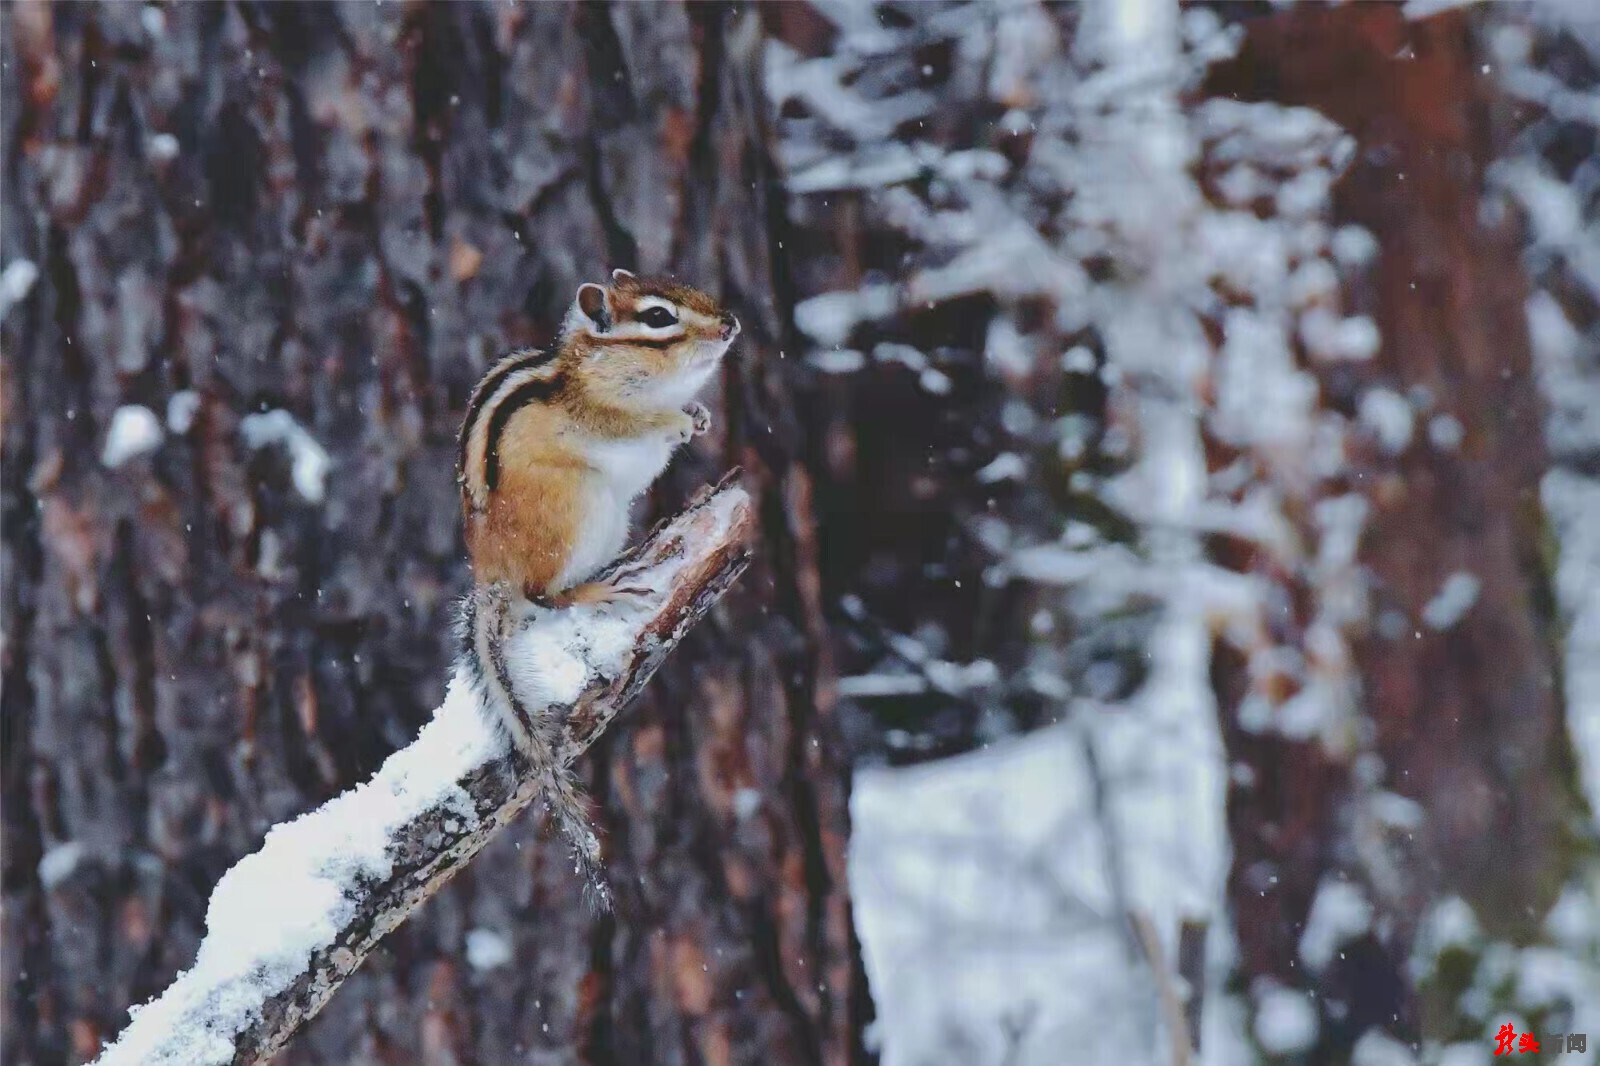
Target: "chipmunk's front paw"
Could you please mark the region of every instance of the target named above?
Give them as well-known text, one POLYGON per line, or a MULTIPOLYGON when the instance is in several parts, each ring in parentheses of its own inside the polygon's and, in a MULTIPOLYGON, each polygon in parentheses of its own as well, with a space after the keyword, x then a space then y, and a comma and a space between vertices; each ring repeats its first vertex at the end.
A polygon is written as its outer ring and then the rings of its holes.
POLYGON ((711 427, 711 416, 707 406, 697 401, 693 401, 683 408, 684 413, 691 419, 692 436, 704 435, 711 427))

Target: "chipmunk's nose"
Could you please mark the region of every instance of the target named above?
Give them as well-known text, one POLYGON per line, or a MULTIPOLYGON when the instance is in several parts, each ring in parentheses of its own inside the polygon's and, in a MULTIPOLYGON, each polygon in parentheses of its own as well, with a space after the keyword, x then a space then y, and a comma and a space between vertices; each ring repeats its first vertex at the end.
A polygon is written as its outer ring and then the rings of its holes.
POLYGON ((722 316, 721 339, 730 340, 737 336, 741 329, 740 323, 737 317, 730 313, 725 312, 722 316))

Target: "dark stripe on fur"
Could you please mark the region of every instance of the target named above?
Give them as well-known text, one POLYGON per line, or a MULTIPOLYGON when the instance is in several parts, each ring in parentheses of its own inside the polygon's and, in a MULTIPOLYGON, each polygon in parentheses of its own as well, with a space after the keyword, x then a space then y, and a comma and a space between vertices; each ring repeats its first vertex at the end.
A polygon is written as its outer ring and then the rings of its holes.
MULTIPOLYGON (((529 714, 515 695, 502 647, 507 636, 509 605, 505 592, 496 588, 479 586, 474 588, 462 602, 458 633, 462 657, 468 669, 471 683, 483 696, 485 710, 493 727, 511 732, 507 717, 497 709, 502 703, 510 712, 510 717, 524 730, 531 730, 533 724, 529 714)), ((520 748, 524 742, 513 735, 513 743, 520 748)))
POLYGON ((484 407, 507 378, 518 370, 544 365, 555 358, 556 350, 523 349, 509 354, 501 359, 481 381, 473 393, 458 437, 458 474, 465 480, 467 456, 470 438, 484 407))
MULTIPOLYGON (((535 726, 529 713, 515 694, 503 650, 503 641, 506 636, 504 625, 497 625, 495 635, 488 641, 490 652, 491 667, 494 672, 497 684, 513 718, 528 737, 532 737, 535 726)), ((497 610, 504 612, 507 608, 502 600, 497 602, 497 610)), ((527 741, 518 741, 518 747, 522 746, 527 741)))
POLYGON ((551 377, 525 382, 508 393, 503 401, 495 406, 488 425, 485 455, 485 485, 488 491, 493 491, 497 485, 499 473, 499 442, 509 420, 517 411, 531 403, 544 402, 561 391, 566 385, 565 375, 558 373, 551 377))
POLYGON ((609 343, 619 346, 630 346, 661 350, 667 349, 684 342, 687 338, 682 336, 671 338, 648 339, 644 338, 619 338, 609 343))

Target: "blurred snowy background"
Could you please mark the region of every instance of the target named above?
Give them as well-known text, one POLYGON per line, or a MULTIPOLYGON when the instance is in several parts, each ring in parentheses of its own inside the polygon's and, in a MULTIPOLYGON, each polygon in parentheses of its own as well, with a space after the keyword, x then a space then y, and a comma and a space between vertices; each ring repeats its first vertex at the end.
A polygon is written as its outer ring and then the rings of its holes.
MULTIPOLYGON (((892 367, 937 397, 970 365, 960 343, 923 350, 938 330, 919 321, 954 305, 988 382, 985 463, 972 469, 963 532, 979 545, 980 617, 1009 613, 1020 631, 979 630, 952 663, 947 629, 913 625, 841 689, 884 721, 912 702, 961 707, 953 726, 983 750, 905 769, 856 770, 850 852, 853 900, 886 1063, 1171 1061, 1169 1023, 1181 1018, 1207 1062, 1488 1062, 1500 1024, 1561 1035, 1600 1015, 1600 947, 1591 812, 1600 802, 1595 448, 1600 444, 1599 13, 1577 4, 1481 9, 1446 29, 1407 32, 1391 10, 1315 14, 1285 29, 1250 24, 1294 12, 1120 3, 895 9, 819 4, 834 35, 824 55, 772 44, 767 77, 797 218, 854 235, 858 277, 795 308, 815 368, 847 380, 892 367), (1471 690, 1432 701, 1431 686, 1496 685, 1493 664, 1450 665, 1497 649, 1456 633, 1471 613, 1516 610, 1488 593, 1478 551, 1397 503, 1416 480, 1478 477, 1447 469, 1464 450, 1486 464, 1485 435, 1521 450, 1504 398, 1472 416, 1473 390, 1530 369, 1499 332, 1485 348, 1472 316, 1526 310, 1550 464, 1540 475, 1554 597, 1545 628, 1574 760, 1555 754, 1569 738, 1499 732, 1496 717, 1533 711, 1471 690), (1374 225, 1388 213, 1460 212, 1464 224, 1506 231, 1514 214, 1531 291, 1493 297, 1440 261, 1452 250, 1374 225), (1561 790, 1581 784, 1584 799, 1545 813, 1544 844, 1515 839, 1521 814, 1479 810, 1471 834, 1430 829, 1444 803, 1502 803, 1498 789, 1561 790), (1542 865, 1539 897, 1489 889, 1489 903, 1524 914, 1481 916, 1459 895, 1486 890, 1476 865, 1542 865), (1429 328, 1393 287, 1402 277, 1458 318, 1435 354, 1382 331, 1429 328), (1362 558, 1363 536, 1376 524, 1404 543, 1405 588, 1362 558), (1454 713, 1445 749, 1418 753, 1431 730, 1386 728, 1376 717, 1454 713), (1385 644, 1428 640, 1403 683, 1384 678, 1385 644), (1506 758, 1482 783, 1426 763, 1506 758), (1429 64, 1426 73, 1377 74, 1361 48, 1387 46, 1394 64, 1429 64), (1407 173, 1408 158, 1456 152, 1447 171, 1407 173), (1429 182, 1464 180, 1475 151, 1483 188, 1442 191, 1429 182)), ((936 712, 882 734, 888 762, 909 762, 943 743, 936 712)), ((1447 498, 1435 522, 1468 518, 1447 498)))
POLYGON ((5 188, 0 277, 5 362, 4 1059, 81 1062, 192 957, 209 886, 268 826, 363 778, 438 703, 446 674, 448 598, 465 586, 448 455, 467 389, 494 350, 543 341, 575 285, 613 265, 666 270, 720 291, 752 328, 720 399, 717 436, 674 466, 652 514, 738 461, 764 502, 762 557, 710 634, 696 635, 588 769, 622 893, 616 918, 591 921, 533 823, 485 855, 382 950, 284 1057, 291 1062, 872 1062, 895 1066, 1053 1066, 1062 1062, 1487 1064, 1498 1032, 1600 1035, 1600 11, 1591 4, 928 3, 800 1, 757 5, 10 5, 0 11, 5 188))

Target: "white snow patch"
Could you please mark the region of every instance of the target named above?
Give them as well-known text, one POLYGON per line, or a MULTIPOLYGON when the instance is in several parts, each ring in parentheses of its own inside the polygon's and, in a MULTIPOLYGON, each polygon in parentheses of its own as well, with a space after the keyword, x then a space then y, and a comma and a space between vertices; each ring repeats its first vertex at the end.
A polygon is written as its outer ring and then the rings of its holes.
POLYGON ((840 677, 836 684, 836 691, 841 698, 854 699, 867 699, 921 694, 928 690, 928 685, 920 675, 908 673, 874 673, 840 677))
POLYGON ((1438 1050, 1437 1066, 1488 1066, 1491 1061, 1490 1049, 1493 1045, 1491 1041, 1483 1043, 1458 1043, 1447 1045, 1438 1050))
POLYGON ((792 175, 786 184, 793 194, 807 194, 881 188, 913 179, 926 171, 937 160, 927 145, 919 145, 921 152, 896 141, 863 149, 853 157, 828 158, 792 175))
POLYGON ((1318 397, 1318 384, 1312 376, 1298 369, 1281 327, 1267 318, 1242 308, 1228 311, 1224 325, 1224 342, 1217 361, 1217 401, 1214 413, 1215 427, 1220 438, 1231 443, 1254 442, 1268 448, 1305 448, 1318 397))
POLYGON ((102 465, 114 469, 137 457, 154 451, 161 445, 164 435, 160 422, 150 409, 141 405, 123 405, 117 409, 112 418, 101 457, 102 465))
MULTIPOLYGON (((1086 1031, 1119 1050, 1119 1061, 1159 1061, 1160 1031, 1153 985, 1144 967, 1130 962, 1120 907, 1105 861, 1104 828, 1094 814, 1094 794, 1077 731, 1060 725, 975 753, 907 769, 858 770, 852 788, 848 868, 857 929, 878 1019, 884 1066, 932 1063, 1052 1063, 1086 1031)), ((1170 892, 1170 879, 1141 889, 1170 892)))
POLYGON ((68 841, 49 847, 38 862, 38 874, 41 884, 47 891, 55 888, 69 878, 87 856, 87 849, 80 841, 68 841))
POLYGON ((845 374, 857 372, 866 366, 866 357, 861 351, 852 349, 834 349, 811 352, 807 357, 808 364, 826 374, 845 374))
POLYGON ((1362 396, 1359 406, 1359 416, 1362 422, 1373 431, 1381 447, 1390 454, 1399 454, 1410 442, 1413 435, 1413 413, 1409 400, 1389 388, 1378 387, 1369 390, 1362 396))
MULTIPOLYGON (((1600 442, 1600 373, 1594 372, 1595 352, 1549 292, 1539 291, 1529 297, 1526 308, 1537 376, 1549 407, 1545 433, 1552 455, 1558 460, 1576 460, 1576 465, 1582 465, 1600 442)), ((1600 254, 1596 254, 1596 290, 1600 293, 1600 254)))
POLYGON ((1545 918, 1545 929, 1553 941, 1575 952, 1600 959, 1600 907, 1595 899, 1577 885, 1569 884, 1545 918))
POLYGON ((180 150, 180 144, 177 138, 173 134, 165 132, 155 133, 150 139, 148 148, 151 158, 158 162, 166 162, 176 158, 180 150))
POLYGON ((1063 370, 1070 373, 1085 374, 1093 374, 1096 370, 1096 360, 1094 354, 1089 348, 1079 345, 1072 348, 1063 354, 1061 364, 1063 370))
POLYGON ((1352 1049, 1351 1066, 1416 1066, 1418 1059, 1410 1048, 1376 1028, 1366 1031, 1352 1049))
POLYGON ((1316 1008, 1306 993, 1266 982, 1264 987, 1258 991, 1254 1024, 1255 1034, 1263 1049, 1274 1055, 1289 1055, 1309 1049, 1315 1042, 1320 1027, 1316 1008))
POLYGON ((1353 268, 1365 266, 1375 259, 1379 251, 1379 246, 1375 236, 1368 230, 1358 225, 1344 225, 1334 231, 1330 241, 1330 250, 1337 261, 1346 267, 1353 268))
POLYGON ((1384 828, 1415 832, 1420 830, 1426 818, 1426 809, 1413 799, 1380 788, 1367 796, 1367 804, 1374 819, 1384 828))
POLYGON ((1561 618, 1565 625, 1564 668, 1567 725, 1579 767, 1582 784, 1592 811, 1600 811, 1600 481, 1573 471, 1558 468, 1547 473, 1541 484, 1541 498, 1561 546, 1554 581, 1561 618))
POLYGON ((320 503, 325 498, 327 476, 332 463, 329 455, 310 433, 286 409, 276 409, 269 412, 248 415, 241 422, 240 428, 248 446, 259 449, 274 444, 282 444, 288 449, 291 460, 291 476, 297 491, 307 502, 320 503))
POLYGON ((1335 879, 1324 879, 1319 886, 1299 944, 1299 956, 1313 971, 1320 972, 1325 969, 1343 944, 1360 936, 1370 929, 1374 913, 1373 908, 1360 887, 1348 881, 1335 879))
POLYGON ((762 804, 762 795, 758 789, 747 787, 736 789, 732 798, 732 805, 735 816, 739 821, 747 821, 760 811, 762 804))
POLYGON ((1472 949, 1482 941, 1482 930, 1470 905, 1458 896, 1448 896, 1435 903, 1425 915, 1419 927, 1408 968, 1414 980, 1421 981, 1431 974, 1438 959, 1445 952, 1452 949, 1472 949))
POLYGON ((1460 621, 1476 602, 1481 589, 1481 581, 1475 576, 1462 570, 1453 573, 1446 579, 1438 593, 1424 606, 1422 616, 1425 623, 1434 630, 1447 630, 1460 621))
POLYGON ((537 703, 572 705, 594 677, 615 678, 624 670, 635 645, 636 626, 627 619, 634 612, 649 611, 648 604, 621 602, 608 604, 574 606, 551 612, 536 610, 532 623, 520 629, 507 643, 508 668, 514 685, 525 698, 537 703))
POLYGON ((473 969, 482 972, 492 970, 510 963, 515 956, 510 939, 504 933, 481 927, 468 931, 465 938, 465 952, 468 963, 473 969))
MULTIPOLYGON (((1003 375, 1014 377, 1024 377, 1034 370, 1034 358, 1030 342, 1020 332, 1009 318, 1001 316, 992 320, 986 333, 984 354, 987 362, 1003 375)), ((1090 361, 1092 370, 1093 362, 1091 353, 1090 361)))
POLYGON ((1369 360, 1378 352, 1381 340, 1380 333, 1375 323, 1370 317, 1362 315, 1342 317, 1325 307, 1311 307, 1300 318, 1299 332, 1302 341, 1313 356, 1326 361, 1348 361, 1357 362, 1369 360))
POLYGON ((796 325, 824 348, 841 346, 860 322, 881 319, 893 313, 897 306, 896 290, 891 284, 866 285, 858 290, 827 293, 804 300, 794 308, 796 325))
POLYGON ((1405 0, 1402 9, 1403 15, 1410 20, 1419 20, 1449 11, 1461 7, 1470 6, 1479 0, 1405 0))
POLYGON ((1447 413, 1436 415, 1429 420, 1427 429, 1429 441, 1435 447, 1444 451, 1456 451, 1464 440, 1465 432, 1462 423, 1454 416, 1447 413))
POLYGON ((0 271, 0 319, 4 318, 9 309, 25 298, 39 277, 39 269, 32 261, 25 259, 16 259, 0 271))
POLYGON ((1007 480, 1022 480, 1027 474, 1027 462, 1016 453, 1007 452, 999 455, 977 472, 978 480, 986 485, 1007 480))
POLYGON ((933 109, 933 99, 925 93, 910 90, 888 98, 864 100, 843 82, 855 65, 848 57, 830 56, 807 58, 778 41, 768 40, 766 47, 764 69, 766 90, 772 106, 779 107, 791 98, 799 100, 831 126, 851 134, 863 143, 883 143, 902 122, 925 115, 933 109))
POLYGON ((191 389, 185 389, 174 393, 168 400, 166 416, 167 427, 170 432, 180 435, 187 434, 193 425, 194 419, 199 410, 201 399, 199 393, 191 389))

